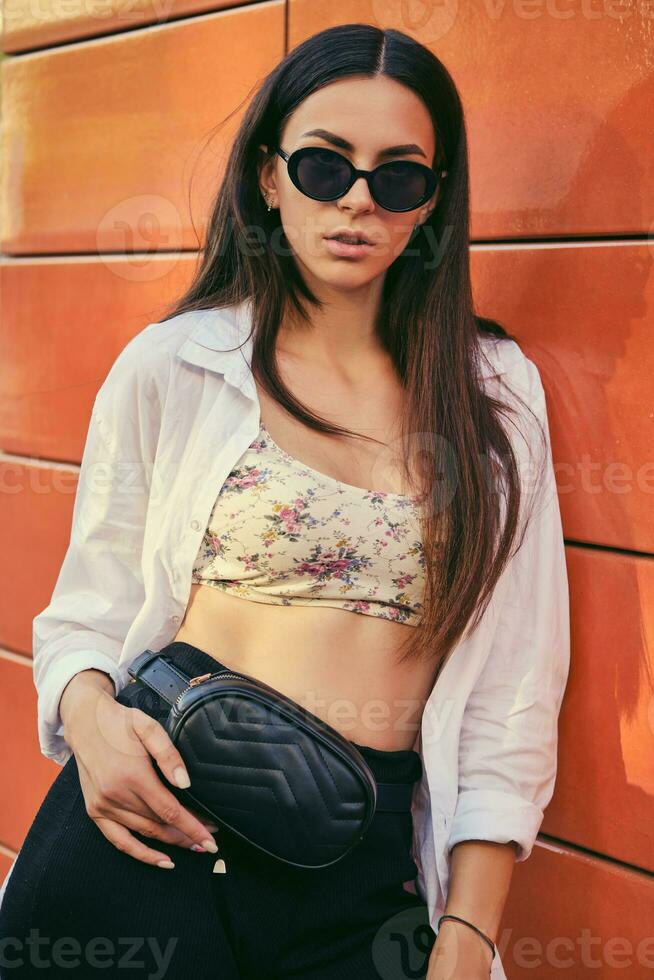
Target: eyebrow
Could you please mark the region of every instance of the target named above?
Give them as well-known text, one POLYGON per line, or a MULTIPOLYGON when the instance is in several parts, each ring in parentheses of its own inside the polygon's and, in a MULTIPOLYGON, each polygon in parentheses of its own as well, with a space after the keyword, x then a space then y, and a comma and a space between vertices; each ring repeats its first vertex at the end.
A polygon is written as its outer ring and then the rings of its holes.
MULTIPOLYGON (((317 128, 303 133, 301 137, 312 136, 318 137, 332 144, 353 153, 355 148, 349 141, 339 136, 321 128, 317 128)), ((402 144, 386 148, 378 153, 378 159, 393 156, 418 154, 426 158, 424 151, 416 144, 402 144)))

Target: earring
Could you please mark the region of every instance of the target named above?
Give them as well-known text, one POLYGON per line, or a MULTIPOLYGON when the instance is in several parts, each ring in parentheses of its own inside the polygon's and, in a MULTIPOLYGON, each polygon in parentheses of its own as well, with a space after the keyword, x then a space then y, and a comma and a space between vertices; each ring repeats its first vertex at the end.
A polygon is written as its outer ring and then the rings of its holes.
POLYGON ((267 209, 269 213, 272 209, 272 206, 269 201, 267 196, 265 196, 265 200, 267 205, 267 209))

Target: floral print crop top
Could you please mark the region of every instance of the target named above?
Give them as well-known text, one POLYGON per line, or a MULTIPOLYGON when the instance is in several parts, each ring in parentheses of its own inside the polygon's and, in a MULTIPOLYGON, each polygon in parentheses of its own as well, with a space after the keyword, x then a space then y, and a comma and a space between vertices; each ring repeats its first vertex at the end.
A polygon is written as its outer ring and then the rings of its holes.
POLYGON ((215 502, 193 566, 192 582, 213 586, 231 594, 262 603, 335 607, 415 626, 423 609, 424 559, 418 518, 421 498, 354 487, 310 468, 277 446, 262 423, 258 435, 228 475, 215 502))

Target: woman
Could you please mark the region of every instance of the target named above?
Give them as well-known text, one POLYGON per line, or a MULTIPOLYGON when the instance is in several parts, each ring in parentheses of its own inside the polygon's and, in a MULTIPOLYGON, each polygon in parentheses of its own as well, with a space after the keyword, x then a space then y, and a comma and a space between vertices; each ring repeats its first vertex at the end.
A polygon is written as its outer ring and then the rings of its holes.
POLYGON ((556 725, 569 667, 567 580, 543 389, 535 366, 500 326, 474 315, 469 276, 467 148, 462 107, 450 75, 431 52, 400 32, 353 23, 321 32, 294 49, 266 79, 245 113, 213 211, 202 261, 190 289, 168 317, 145 328, 120 353, 96 398, 82 462, 70 544, 50 605, 34 620, 34 667, 42 752, 63 765, 32 825, 6 884, 0 917, 8 976, 36 976, 30 929, 43 938, 50 974, 158 975, 232 978, 427 977, 431 980, 506 977, 494 945, 514 863, 529 857, 556 774, 556 725), (359 748, 378 779, 413 786, 411 810, 377 813, 363 840, 345 859, 307 874, 262 857, 229 832, 179 804, 152 765, 174 785, 185 764, 161 724, 162 703, 144 705, 126 669, 144 648, 158 650, 190 678, 226 666, 260 678, 326 720, 359 748), (337 241, 354 234, 369 242, 358 246, 337 241), (68 958, 55 946, 68 939, 68 958))

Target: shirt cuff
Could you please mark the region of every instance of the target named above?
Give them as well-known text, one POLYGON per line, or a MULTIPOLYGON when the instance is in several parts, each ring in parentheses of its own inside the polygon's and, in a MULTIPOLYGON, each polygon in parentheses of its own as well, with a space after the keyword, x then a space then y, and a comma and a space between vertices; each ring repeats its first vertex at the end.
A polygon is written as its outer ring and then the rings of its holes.
POLYGON ((524 861, 529 857, 543 819, 544 813, 538 806, 516 795, 497 790, 480 789, 461 792, 458 798, 447 846, 449 852, 459 841, 476 839, 505 843, 515 841, 518 846, 516 850, 516 862, 524 861))

